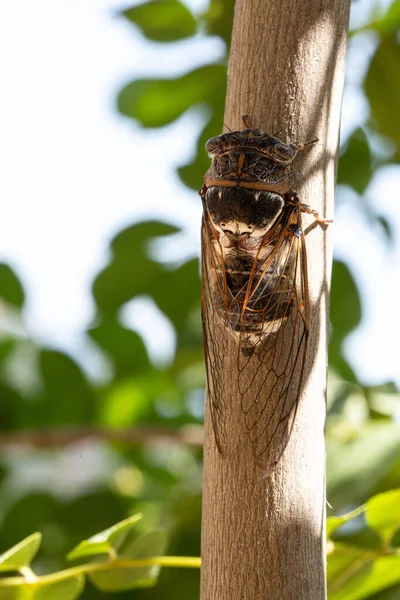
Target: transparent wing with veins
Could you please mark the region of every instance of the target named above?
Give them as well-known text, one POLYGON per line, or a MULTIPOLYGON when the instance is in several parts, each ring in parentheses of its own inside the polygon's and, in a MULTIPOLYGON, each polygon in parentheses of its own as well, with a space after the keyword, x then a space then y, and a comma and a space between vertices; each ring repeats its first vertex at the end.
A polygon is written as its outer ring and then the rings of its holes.
POLYGON ((236 375, 238 395, 253 453, 259 465, 267 472, 278 462, 289 441, 297 411, 303 378, 308 336, 308 296, 306 250, 298 209, 282 217, 281 223, 270 231, 262 241, 246 284, 234 297, 229 289, 222 251, 218 250, 218 235, 206 214, 203 219, 202 234, 203 320, 209 403, 217 446, 223 453, 225 437, 230 434, 226 429, 226 418, 229 408, 225 388, 224 360, 229 335, 235 335, 238 340, 237 369, 236 375), (271 250, 264 260, 259 260, 261 249, 268 245, 271 250))

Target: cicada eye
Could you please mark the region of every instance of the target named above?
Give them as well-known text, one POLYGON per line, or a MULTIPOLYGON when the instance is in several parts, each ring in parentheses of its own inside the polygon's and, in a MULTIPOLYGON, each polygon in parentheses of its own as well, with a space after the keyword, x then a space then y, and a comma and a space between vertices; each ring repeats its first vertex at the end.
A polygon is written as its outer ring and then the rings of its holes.
POLYGON ((293 149, 289 146, 281 143, 278 143, 274 145, 274 152, 281 158, 285 160, 290 160, 294 155, 293 149))
POLYGON ((213 154, 214 152, 218 147, 219 143, 219 137, 215 137, 208 140, 205 145, 205 149, 209 154, 213 154))

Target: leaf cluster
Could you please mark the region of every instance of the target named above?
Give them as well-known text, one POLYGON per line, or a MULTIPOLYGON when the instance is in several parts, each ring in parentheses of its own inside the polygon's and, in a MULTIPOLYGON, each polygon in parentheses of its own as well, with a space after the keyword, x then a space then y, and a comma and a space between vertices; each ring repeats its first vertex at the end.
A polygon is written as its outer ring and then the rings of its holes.
POLYGON ((156 530, 138 535, 132 530, 143 515, 137 514, 81 542, 68 555, 68 560, 91 559, 77 566, 47 575, 37 576, 30 566, 41 545, 41 533, 33 534, 0 556, 0 573, 18 572, 19 576, 0 578, 0 599, 9 600, 74 600, 80 596, 84 588, 86 575, 97 589, 103 592, 114 592, 151 587, 156 583, 161 566, 178 567, 199 567, 199 560, 185 557, 162 557, 167 541, 165 531, 156 530))

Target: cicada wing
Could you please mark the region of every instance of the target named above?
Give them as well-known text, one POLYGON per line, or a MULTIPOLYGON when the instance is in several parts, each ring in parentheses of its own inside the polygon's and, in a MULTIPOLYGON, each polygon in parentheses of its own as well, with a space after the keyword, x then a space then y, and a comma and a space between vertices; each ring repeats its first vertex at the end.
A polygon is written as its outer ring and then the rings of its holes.
POLYGON ((253 453, 258 463, 267 473, 277 464, 287 445, 292 432, 301 393, 308 337, 308 288, 305 240, 301 229, 300 214, 296 212, 282 230, 266 260, 258 262, 249 279, 245 299, 242 306, 240 339, 238 355, 238 388, 241 399, 241 405, 252 446, 253 453), (258 330, 249 334, 249 319, 257 319, 258 330))
POLYGON ((239 309, 234 301, 227 285, 223 256, 218 235, 215 231, 205 211, 202 222, 202 310, 203 332, 207 380, 207 397, 217 446, 220 452, 224 454, 224 445, 226 434, 227 408, 227 400, 224 382, 224 363, 227 351, 229 330, 228 323, 232 318, 238 320, 240 315, 239 309), (236 311, 237 315, 232 314, 236 311))

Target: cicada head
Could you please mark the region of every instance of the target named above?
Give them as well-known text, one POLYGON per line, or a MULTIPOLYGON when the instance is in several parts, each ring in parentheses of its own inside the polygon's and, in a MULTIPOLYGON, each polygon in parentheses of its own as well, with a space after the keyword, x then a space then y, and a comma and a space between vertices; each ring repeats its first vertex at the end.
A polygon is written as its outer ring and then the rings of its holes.
POLYGON ((206 150, 212 158, 218 156, 237 150, 255 152, 268 158, 277 164, 288 165, 294 160, 299 148, 296 144, 285 144, 278 139, 267 134, 257 129, 250 129, 225 133, 208 140, 205 146, 206 150))

